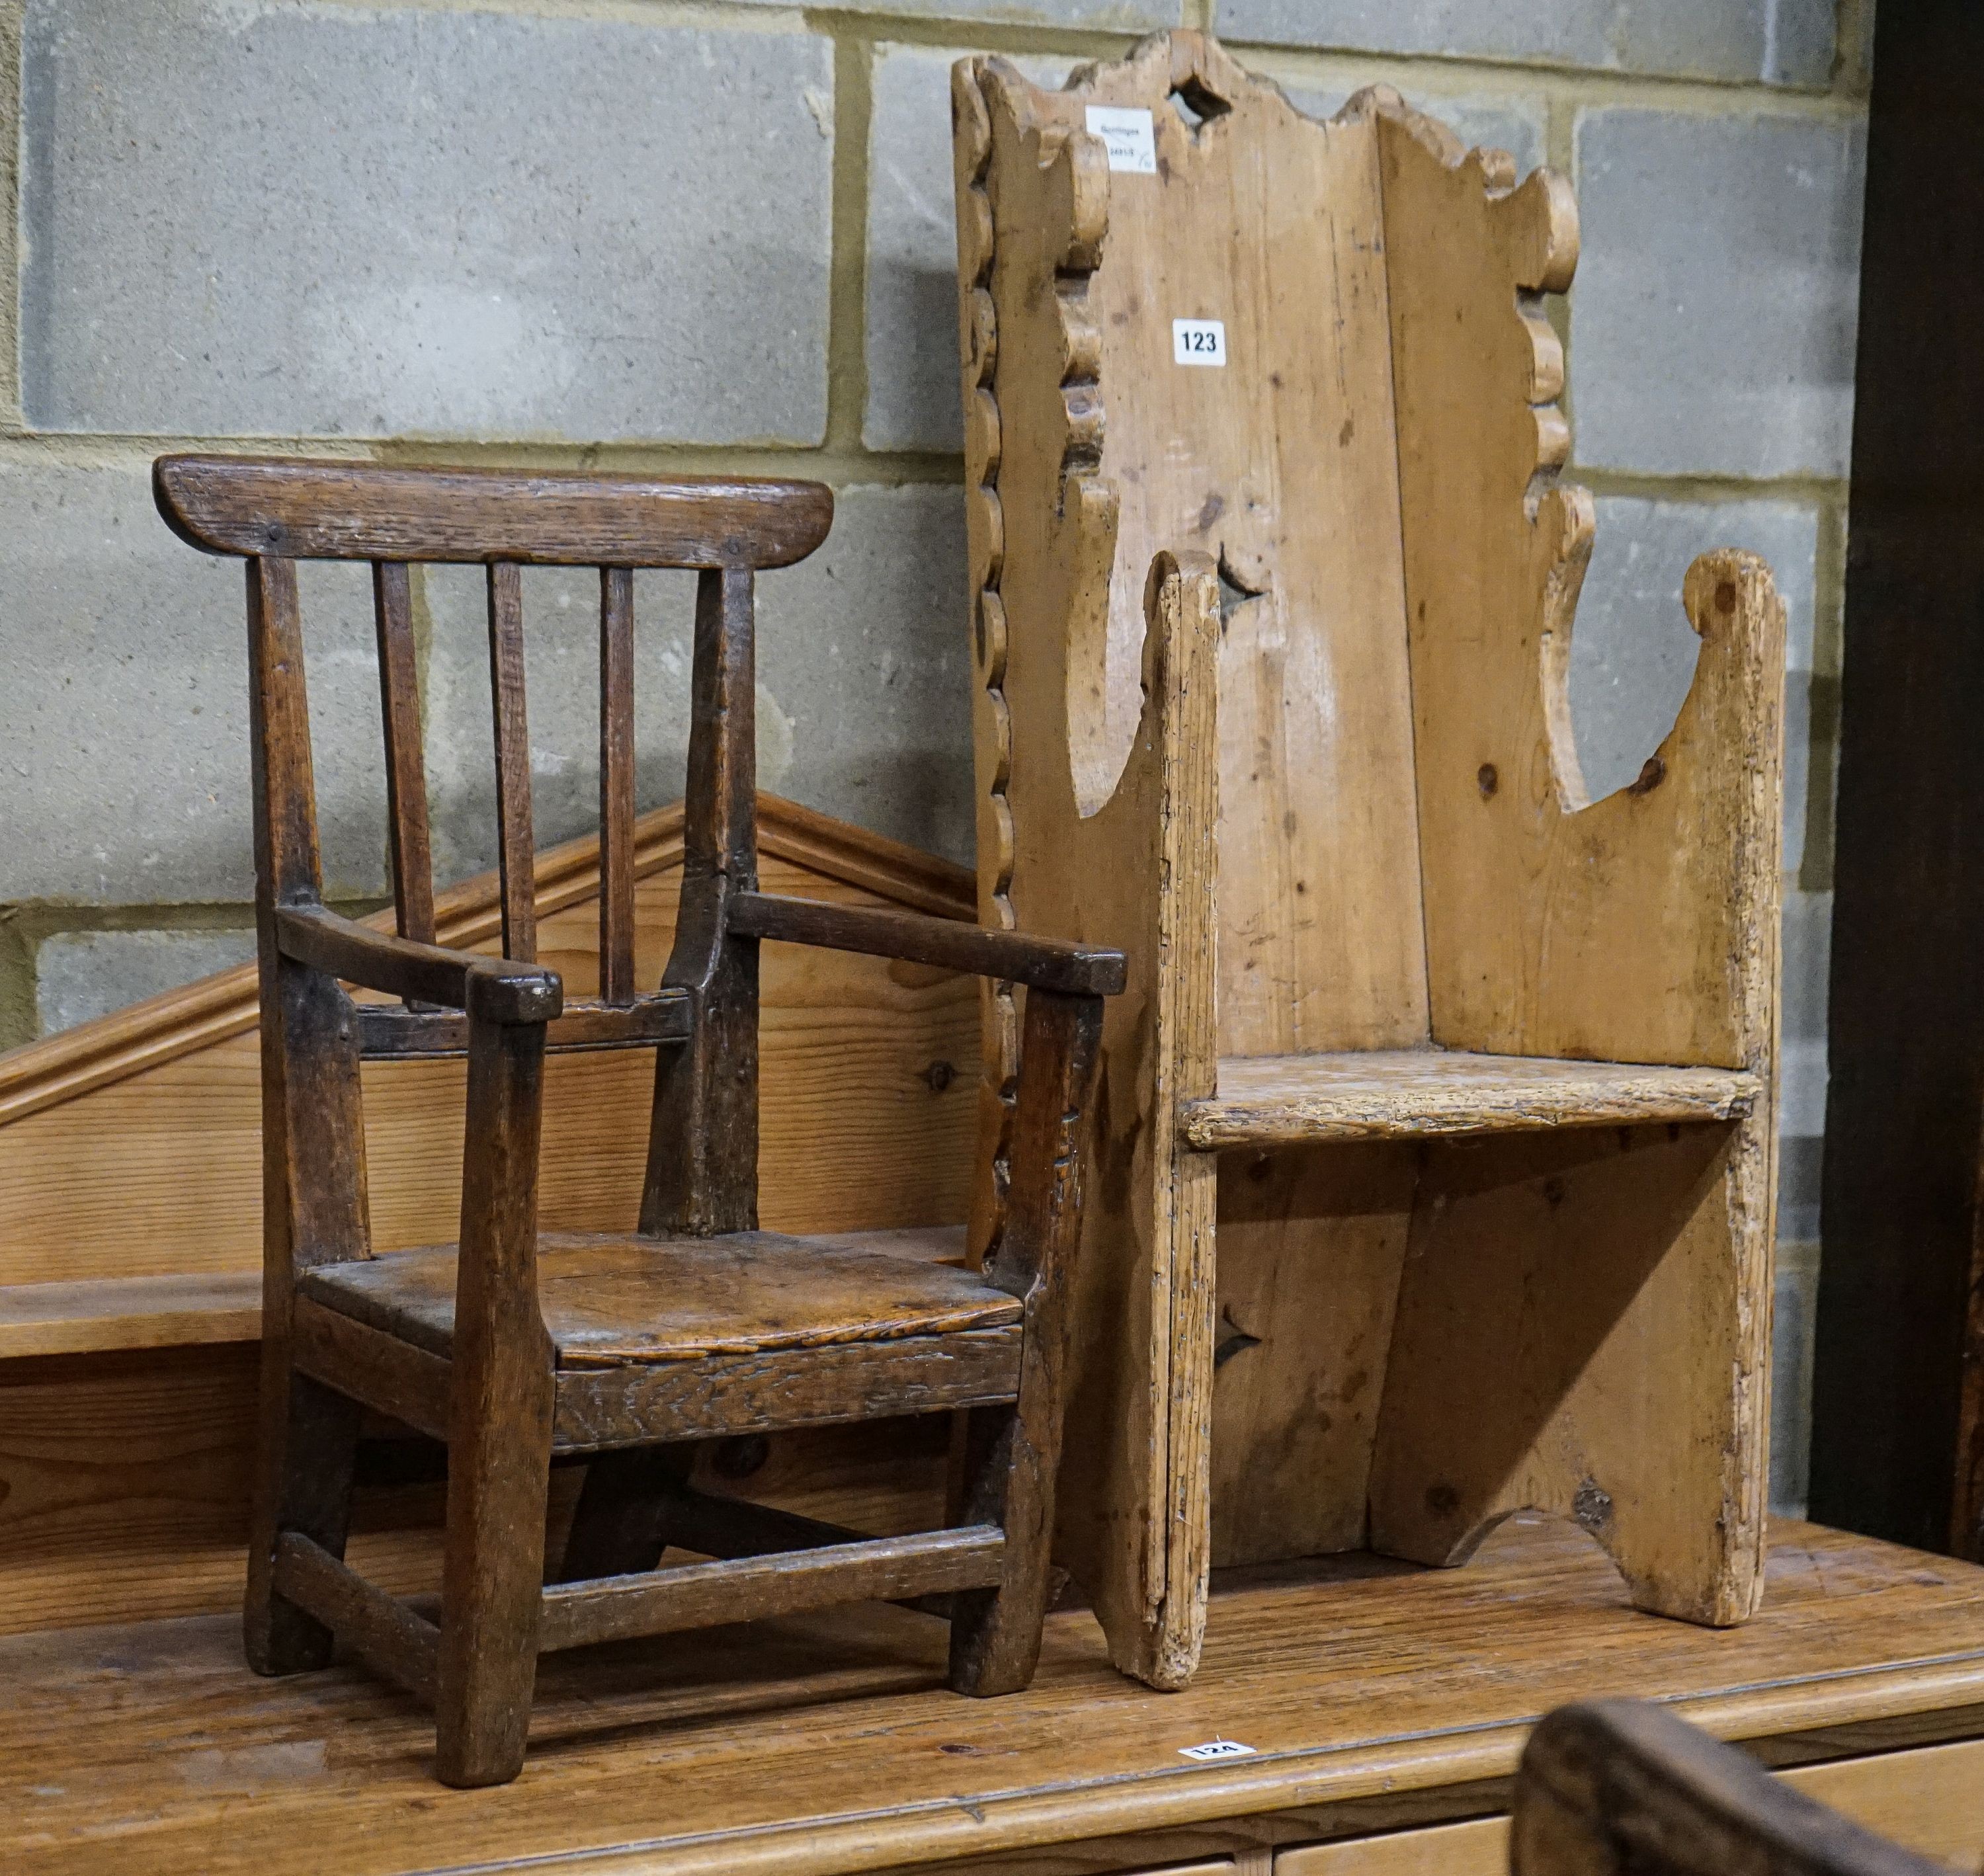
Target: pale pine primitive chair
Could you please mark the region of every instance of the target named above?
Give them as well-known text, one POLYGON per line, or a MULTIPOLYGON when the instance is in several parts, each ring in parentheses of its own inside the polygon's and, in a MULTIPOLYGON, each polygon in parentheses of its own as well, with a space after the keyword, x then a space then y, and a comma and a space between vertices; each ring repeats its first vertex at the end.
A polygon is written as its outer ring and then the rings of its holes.
MULTIPOLYGON (((1459 140, 1381 87, 1316 122, 1198 32, 1177 31, 1047 92, 996 56, 961 61, 953 86, 983 917, 1128 950, 1131 982, 1106 1017, 1094 1208, 1086 1225, 1073 1399, 1118 1436, 1069 1454, 1061 1554, 1094 1600, 1119 1664, 1162 1686, 1181 1683, 1198 1657, 1209 1566, 1366 1546, 1429 1564, 1460 1562, 1508 1513, 1532 1506, 1574 1518, 1608 1548, 1642 1607, 1709 1623, 1739 1622, 1757 1606, 1765 1525, 1774 1181, 1783 611, 1761 561, 1730 551, 1696 561, 1683 597, 1701 651, 1680 717, 1628 789, 1588 799, 1567 697, 1571 628, 1595 521, 1590 497, 1563 482, 1563 352, 1543 299, 1571 283, 1578 221, 1567 183, 1459 140)), ((981 1133, 993 1167, 1011 1150, 1017 1007, 990 994, 981 1133)), ((996 1250, 1008 1221, 984 1178, 975 1241, 996 1250)))
POLYGON ((1116 953, 914 916, 772 897, 756 889, 753 575, 803 558, 828 531, 831 494, 813 484, 684 482, 168 456, 154 471, 159 511, 192 545, 246 561, 261 993, 266 1254, 261 1429, 245 1622, 250 1663, 267 1674, 323 1666, 335 1639, 435 1707, 440 1777, 457 1786, 502 1783, 521 1769, 539 1653, 867 1597, 943 1599, 953 1688, 989 1695, 1025 1686, 1040 1648, 1061 1412, 1064 1308, 1081 1204, 1081 1152, 1103 1004, 1124 972, 1116 953), (756 1229, 758 954, 763 940, 824 946, 994 976, 1028 987, 1007 1241, 983 1273, 867 1247, 829 1246, 756 1229), (568 999, 536 950, 520 569, 528 564, 601 568, 601 996, 568 999), (487 564, 500 842, 502 956, 436 947, 408 566, 447 561, 487 564), (373 562, 397 935, 344 918, 322 903, 297 572, 303 558, 373 562), (957 1527, 880 1540, 690 1487, 685 1443, 719 1435, 955 1409, 969 1415, 957 1527), (697 575, 684 873, 674 950, 658 989, 633 982, 633 568, 692 568, 697 575), (535 1218, 542 1062, 547 1050, 657 1049, 655 1101, 638 1233, 541 1235, 535 1218), (377 1255, 369 1248, 359 1065, 367 1057, 467 1056, 467 1129, 459 1243, 377 1255), (343 1563, 361 1410, 371 1408, 447 1445, 446 1553, 437 1626, 343 1563), (553 1455, 593 1454, 562 1567, 544 1581, 547 1494, 553 1455), (658 1570, 665 1544, 715 1559, 658 1570), (347 983, 404 1000, 354 1003, 347 983))

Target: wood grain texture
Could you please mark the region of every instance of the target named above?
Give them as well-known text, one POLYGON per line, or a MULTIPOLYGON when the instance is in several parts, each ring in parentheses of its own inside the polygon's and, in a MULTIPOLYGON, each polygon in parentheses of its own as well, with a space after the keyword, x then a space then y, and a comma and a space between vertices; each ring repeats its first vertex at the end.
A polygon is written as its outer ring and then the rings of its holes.
POLYGON ((292 1309, 292 1358, 301 1372, 356 1399, 369 1409, 437 1441, 446 1440, 451 1418, 451 1376, 447 1362, 432 1352, 410 1345, 374 1325, 327 1306, 309 1295, 299 1294, 292 1309))
POLYGON ((535 959, 535 837, 532 817, 531 753, 528 729, 520 565, 513 561, 493 561, 487 569, 489 645, 494 753, 497 770, 496 806, 502 920, 501 955, 514 961, 528 963, 535 959))
MULTIPOLYGON (((207 1337, 169 1296, 183 1281, 236 1296, 213 1333, 252 1342, 260 1329, 259 1100, 252 969, 233 971, 0 1058, 0 1271, 32 1287, 0 1288, 0 1305, 22 1312, 37 1347, 207 1337), (106 1154, 130 1174, 113 1187, 99 1177, 106 1154)), ((250 1357, 240 1348, 102 1358, 112 1365, 26 1362, 0 1389, 0 1629, 108 1621, 226 1606, 241 1593, 250 1357)), ((965 1218, 978 1037, 972 987, 927 968, 774 946, 764 971, 763 1202, 769 1228, 800 1232, 965 1218)), ((548 1229, 627 1231, 635 1224, 652 1070, 635 1056, 578 1055, 548 1064, 542 1214, 548 1229)), ((452 1238, 457 1228, 463 1064, 373 1063, 364 1068, 374 1242, 388 1250, 452 1238)), ((969 878, 953 866, 769 797, 760 809, 767 885, 790 894, 970 916, 969 878)), ((797 1507, 874 1529, 940 1522, 941 1457, 923 1453, 927 1429, 913 1421, 873 1435, 867 1456, 788 1469, 774 1436, 771 1472, 797 1507)), ((598 964, 597 848, 588 840, 538 856, 541 955, 576 991, 591 989, 598 964)), ((644 816, 637 826, 637 964, 642 982, 656 982, 670 945, 680 851, 679 809, 644 816)), ((394 1590, 435 1585, 431 1503, 399 1512, 361 1493, 352 1556, 394 1590)), ((451 943, 490 946, 498 923, 494 882, 485 876, 440 896, 440 936, 451 943)))
POLYGON ((986 1585, 961 1585, 951 1602, 950 1685, 977 1697, 1015 1693, 1030 1683, 1037 1662, 1051 1582, 1058 1469, 1067 1401, 1071 1291, 1081 1242, 1084 1173, 1104 1007, 1099 995, 1065 995, 1036 986, 1027 995, 1004 1221, 997 1252, 984 1265, 986 1279, 1024 1305, 1025 1330, 1015 1399, 974 1412, 965 1422, 960 1472, 961 1522, 995 1524, 1004 1534, 1000 1570, 986 1585))
POLYGON ((1181 1126, 1187 1144, 1200 1151, 1360 1140, 1540 1131, 1563 1127, 1730 1120, 1747 1117, 1765 1092, 1761 1078, 1748 1071, 1533 1059, 1433 1050, 1222 1059, 1218 1094, 1185 1104, 1181 1126))
MULTIPOLYGON (((632 996, 616 1006, 602 999, 561 1000, 561 1013, 547 1024, 546 1047, 548 1053, 597 1050, 685 1039, 692 1014, 689 999, 682 992, 669 990, 632 996)), ((447 1010, 413 1010, 361 1002, 358 1011, 362 1051, 367 1060, 467 1056, 471 1027, 468 1017, 447 1010)))
MULTIPOLYGON (((1745 1629, 1720 1636, 1636 1615, 1604 1560, 1573 1531, 1532 1519, 1506 1527, 1468 1573, 1416 1572, 1364 1559, 1244 1576, 1216 1588, 1202 1670, 1189 1690, 1159 1696, 1114 1676, 1091 1615, 1053 1615, 1041 1672, 1030 1691, 999 1702, 961 1702, 942 1687, 942 1629, 923 1616, 867 1606, 545 1663, 528 1776, 502 1792, 435 1801, 424 1715, 364 1673, 342 1669, 283 1684, 245 1682, 227 1618, 0 1642, 0 1855, 24 1876, 97 1870, 112 1832, 122 1857, 157 1876, 260 1876, 308 1842, 357 1876, 441 1867, 480 1871, 555 1854, 585 1874, 829 1876, 1009 1854, 1035 1871, 1146 1868, 1316 1841, 1358 1816, 1421 1822, 1460 1797, 1497 1810, 1536 1719, 1597 1681, 1630 1697, 1661 1697, 1690 1723, 1769 1753, 1851 1753, 1872 1791, 1882 1747, 1976 1736, 1984 1687, 1984 1572, 1799 1525, 1780 1527, 1765 1610, 1745 1629), (1194 1767, 1176 1749, 1222 1734, 1254 1746, 1252 1758, 1194 1767), (1109 1855, 1108 1838, 1135 1837, 1145 1854, 1109 1855)), ((1907 1802, 1905 1770, 1888 1801, 1907 1802)))
MULTIPOLYGON (((1978 1779, 1984 1777, 1984 1741, 1973 1740, 1942 1746, 1876 1752, 1813 1765, 1791 1765, 1774 1773, 1774 1782, 1809 1797, 1947 1869, 1972 1876, 1984 1858, 1984 1817, 1976 1802, 1978 1779)), ((1275 1876, 1505 1876, 1510 1868, 1510 1820, 1501 1815, 1441 1826, 1400 1831, 1282 1851, 1275 1858, 1275 1876)))
POLYGON ((939 1533, 831 1545, 597 1581, 561 1584, 544 1593, 543 1646, 548 1651, 722 1623, 749 1599, 753 1611, 769 1617, 840 1601, 883 1600, 974 1588, 998 1577, 1007 1539, 997 1526, 973 1525, 939 1533))
POLYGON ((1370 1490, 1372 1542, 1392 1553, 1430 1562, 1464 1561, 1492 1523, 1520 1506, 1546 1505, 1573 1517, 1608 1548, 1644 1606, 1711 1624, 1744 1620, 1762 1592, 1763 1428, 1768 1377, 1762 1302, 1741 1291, 1756 1269, 1731 1258, 1754 1224, 1731 1209, 1745 1145, 1741 1124, 1577 1131, 1429 1148, 1419 1184, 1387 1366, 1370 1490))
POLYGON ((146 1348, 252 1343, 260 1338, 261 1292, 259 1272, 242 1271, 0 1286, 0 1359, 146 1348))
MULTIPOLYGON (((1214 1167, 1175 1149, 1176 1102, 1212 1090, 1217 966, 1212 937, 1188 910, 1210 896, 1218 791, 1218 574, 1204 552, 1148 555, 1133 570, 1142 644, 1124 646, 1140 698, 1111 786, 1081 766, 1109 719, 1101 681, 1110 655, 1121 492, 1101 473, 1104 327, 1094 276, 1108 227, 1108 171, 1100 144, 1036 116, 1038 109, 1080 113, 1068 99, 1043 108, 1019 75, 995 61, 964 60, 954 69, 953 92, 974 650, 980 909, 984 923, 1120 949, 1128 960, 1128 989, 1106 1007, 1089 1207, 1076 1279, 1071 1420, 1118 1428, 1114 1445, 1076 1438, 1064 1449, 1057 1553, 1094 1600, 1118 1664, 1162 1685, 1188 1675, 1204 1623, 1214 1167), (1069 621, 1064 629, 1012 633, 1009 616, 1069 621)), ((1020 1033, 1017 997, 999 988, 987 997, 974 1251, 995 1261, 1005 1223, 1000 1193, 1010 1167, 1020 1033)))
POLYGON ((1408 1144, 1349 1143, 1312 1149, 1226 1154, 1218 1157, 1218 1318, 1212 1331, 1211 1548, 1215 1566, 1357 1549, 1367 1542, 1372 1457, 1416 1187, 1416 1150, 1408 1144))
POLYGON ((1562 382, 1561 351, 1534 296, 1568 286, 1578 246, 1576 207, 1563 179, 1540 170, 1513 191, 1488 161, 1380 89, 1352 102, 1376 122, 1383 169, 1419 805, 1433 1040, 1446 1047, 1513 1054, 1711 1065, 1770 1073, 1775 1038, 1784 619, 1768 568, 1751 555, 1706 555, 1689 571, 1684 605, 1701 646, 1691 690, 1644 782, 1589 803, 1571 733, 1567 687, 1574 606, 1594 528, 1590 497, 1556 480, 1570 437, 1555 400, 1562 382))
POLYGON ((631 1001, 635 993, 633 853, 636 789, 635 724, 633 581, 631 568, 611 566, 601 569, 601 634, 600 835, 601 867, 600 978, 602 1000, 615 1007, 631 1001))
POLYGON ((755 697, 752 586, 749 572, 704 572, 698 579, 692 682, 690 757, 685 799, 685 846, 679 910, 662 986, 689 995, 695 1015, 689 1044, 658 1054, 640 1222, 643 1231, 705 1233, 754 1230, 758 1224, 760 948, 756 940, 729 927, 730 899, 759 887, 755 802, 755 697))
POLYGON ((1525 1749, 1516 1784, 1509 1868, 1518 1876, 1718 1876, 1734 1867, 1781 1876, 1932 1876, 1938 1866, 1887 1842, 1769 1774, 1751 1759, 1647 1702, 1610 1699, 1570 1705, 1547 1715, 1525 1749))
MULTIPOLYGON (((234 1345, 28 1359, 0 1366, 0 1633, 238 1610, 243 1593, 256 1349, 234 1345)), ((711 1491, 739 1490, 816 1518, 876 1533, 930 1528, 943 1519, 943 1418, 940 1415, 890 1424, 772 1435, 747 1451, 706 1445, 697 1456, 697 1479, 711 1491)), ((441 1498, 430 1485, 366 1482, 363 1470, 346 1556, 371 1580, 400 1594, 439 1590, 441 1498)), ((985 1397, 1011 1392, 1017 1351, 1008 1348, 985 1397)), ((561 1548, 569 1499, 557 1499, 550 1553, 561 1548)), ((577 1492, 581 1467, 554 1473, 554 1491, 577 1492)))
POLYGON ((784 566, 805 558, 826 537, 833 512, 832 493, 820 484, 700 478, 689 481, 495 469, 407 469, 380 464, 228 457, 165 456, 154 465, 155 500, 166 523, 189 544, 212 553, 391 561, 484 561, 492 538, 503 540, 505 553, 527 564, 702 568, 784 566))
MULTIPOLYGON (((256 1024, 255 966, 246 964, 164 993, 0 1056, 0 1127, 251 1030, 256 1024)), ((796 866, 803 876, 937 915, 969 919, 974 903, 972 875, 950 862, 776 796, 759 796, 760 854, 796 866)), ((577 904, 596 905, 598 888, 598 840, 588 836, 541 852, 536 858, 539 920, 577 904)), ((486 950, 498 928, 495 876, 485 873, 449 888, 437 899, 438 938, 445 943, 486 950)), ((681 863, 682 806, 677 803, 651 811, 636 822, 636 880, 645 881, 681 863)), ((589 974, 575 946, 561 968, 568 982, 586 982, 589 974)), ((644 927, 656 909, 652 891, 636 915, 644 927)), ((368 922, 380 930, 391 930, 390 918, 378 914, 368 922)), ((666 894, 667 919, 672 922, 673 893, 666 894)))
MULTIPOLYGON (((1104 994, 1122 987, 1121 956, 1050 943, 1014 961, 1034 984, 1018 1082, 1007 1251, 990 1284, 938 1261, 813 1246, 758 1231, 759 939, 766 936, 933 965, 973 961, 995 974, 1024 941, 998 930, 960 945, 954 923, 757 894, 754 568, 721 491, 703 490, 680 888, 664 990, 687 1017, 686 1031, 659 1049, 638 1236, 539 1234, 547 1025, 561 1013, 562 980, 540 968, 521 568, 539 538, 488 484, 471 491, 442 474, 303 478, 279 465, 160 460, 154 481, 163 513, 196 544, 181 480, 247 536, 256 898, 260 970, 264 1235, 261 1402, 243 1626, 249 1666, 270 1677, 325 1667, 339 1639, 433 1697, 439 1781, 463 1790, 511 1782, 524 1760, 541 1628, 557 1648, 881 1594, 951 1597, 954 1683, 974 1694, 1016 1692, 1032 1677, 1044 1613, 1066 1367, 1065 1294, 1080 1228, 1081 1167, 1104 994), (441 518, 463 550, 486 559, 498 849, 499 960, 375 933, 323 906, 294 562, 268 551, 287 522, 287 496, 333 538, 441 518), (679 1495, 681 1464, 602 1460, 576 1501, 566 1549, 610 1576, 541 1592, 563 1373, 640 1366, 695 1370, 696 1406, 624 1386, 586 1425, 590 1445, 628 1449, 962 1403, 928 1381, 931 1355, 1003 1328, 1018 1334, 1013 1393, 980 1405, 966 1528, 659 1573, 628 1546, 649 1492, 679 1495), (468 1019, 459 1238, 454 1245, 387 1255, 370 1282, 300 1289, 314 1270, 371 1262, 357 1013, 341 980, 460 1010, 468 1019), (443 1434, 446 1500, 441 1620, 431 1666, 406 1667, 404 1612, 344 1565, 366 1403, 443 1434), (708 1385, 704 1366, 734 1371, 742 1360, 749 1385, 708 1385), (314 1311, 300 1351, 297 1314, 314 1311)), ((600 985, 612 1004, 632 997, 631 571, 642 544, 630 538, 602 557, 600 985)), ((390 741, 414 718, 393 705, 407 634, 404 580, 382 579, 380 646, 390 741)), ((567 481, 571 507, 612 506, 610 484, 567 481)), ((644 1043, 628 1024, 592 1046, 644 1043)))
MULTIPOLYGON (((558 1450, 569 1452, 658 1441, 708 1438, 718 1427, 730 1435, 961 1409, 1012 1400, 1020 1379, 1022 1331, 1014 1325, 877 1342, 852 1342, 820 1346, 797 1361, 789 1351, 716 1355, 692 1361, 568 1371, 560 1375, 555 1436, 558 1450)), ((898 1439, 880 1437, 878 1447, 900 1445, 898 1439)))
MULTIPOLYGON (((537 1295, 559 1368, 621 1365, 940 1334, 1019 1322, 1022 1305, 1004 1290, 932 1258, 762 1232, 656 1240, 638 1235, 546 1234, 538 1240, 537 1295)), ((394 1253, 304 1280, 300 1294, 434 1354, 446 1357, 453 1346, 457 1260, 452 1245, 394 1253)))
POLYGON ((435 1686, 438 1630, 400 1600, 374 1586, 306 1537, 286 1532, 276 1541, 273 1576, 279 1590, 330 1629, 372 1669, 424 1700, 432 1700, 435 1686))
POLYGON ((384 733, 390 871, 397 934, 404 939, 431 943, 434 938, 434 885, 416 652, 412 623, 410 570, 405 564, 377 561, 373 567, 376 631, 384 733))
MULTIPOLYGON (((1630 1472, 1636 1430, 1648 1436, 1644 1477, 1603 1529, 1647 1606, 1720 1623, 1754 1607, 1764 1482, 1775 1077, 1781 611, 1761 563, 1733 554, 1698 560, 1682 598, 1704 648, 1688 705, 1638 786, 1587 803, 1563 689, 1572 615, 1591 533, 1589 497, 1563 487, 1563 359, 1541 296, 1568 287, 1577 246, 1568 185, 1460 142, 1379 88, 1318 125, 1197 32, 1169 32, 1049 93, 990 57, 955 69, 953 112, 983 915, 1130 950, 1134 977, 1107 1030, 1097 1178, 1118 1238, 1091 1257, 1110 1404, 1133 1456, 1081 1486, 1108 1520, 1106 1542, 1064 1530, 1064 1554, 1095 1600, 1120 1663, 1167 1686, 1190 1673, 1206 1559, 1264 1560, 1378 1536, 1413 1556, 1459 1556, 1511 1502, 1593 1513, 1592 1471, 1630 1472), (1704 1194, 1606 1162, 1577 1248, 1520 1244, 1552 1171, 1496 1216, 1475 1188, 1530 1178, 1513 1134, 1610 1134, 1652 1121, 1706 1135, 1720 1185, 1704 1194), (1155 560, 1192 590, 1205 552, 1217 651, 1185 692, 1195 734, 1178 820, 1131 810, 1173 653, 1155 560), (1085 124, 1092 103, 1151 112, 1158 173, 1114 173, 1085 124), (1580 1298, 1485 1297, 1578 1257, 1607 1268, 1580 1298), (1181 370, 1171 350, 1175 318, 1223 321, 1227 363, 1181 370), (1156 1020, 1167 986, 1191 1011, 1205 966, 1206 1049, 1156 1020), (1471 1263, 1466 1230, 1439 1221, 1464 1187, 1468 1228, 1510 1234, 1471 1263), (1235 1208, 1215 1298, 1214 1204, 1235 1208), (1627 1304, 1614 1265, 1631 1265, 1662 1303, 1627 1304), (1158 997, 1139 994, 1134 958, 1155 939, 1158 997), (1161 1164, 1150 1222, 1134 1211, 1148 1153, 1161 1164), (1492 1351, 1466 1348, 1476 1301, 1500 1336, 1492 1351), (1202 816, 1190 852, 1166 843, 1184 816, 1202 816), (1462 1505, 1481 1514, 1464 1542, 1445 1533, 1462 1505)), ((996 1177, 1011 1134, 1014 1003, 988 999, 980 1147, 996 1177)), ((997 1248, 997 1204, 974 1220, 975 1242, 997 1248)))
POLYGON ((731 920, 736 930, 761 939, 825 946, 923 963, 1063 993, 1097 997, 1118 994, 1125 983, 1125 962, 1121 952, 998 929, 970 926, 909 913, 881 913, 751 892, 737 895, 731 920))

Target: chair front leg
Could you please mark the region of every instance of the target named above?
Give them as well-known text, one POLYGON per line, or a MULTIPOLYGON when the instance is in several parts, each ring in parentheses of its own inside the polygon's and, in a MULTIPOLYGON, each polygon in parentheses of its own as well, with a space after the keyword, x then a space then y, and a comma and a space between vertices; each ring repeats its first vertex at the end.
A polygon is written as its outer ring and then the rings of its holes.
POLYGON ((999 1523, 1007 1537, 1001 1582, 995 1589, 958 1593, 953 1603, 949 1682, 957 1692, 985 1697, 1019 1690, 1030 1683, 1038 1658, 1049 1585, 1057 1476, 1065 1407, 1069 1280, 1081 1227, 1081 1144, 1088 1127, 1102 1024, 1101 999, 1032 989, 1027 994, 1005 1230, 988 1278, 1025 1301, 1020 1388, 1013 1406, 974 1410, 967 1425, 963 1522, 999 1523))
POLYGON ((555 1399, 554 1350, 537 1301, 536 1189, 545 1032, 542 1023, 501 1025, 477 1020, 471 1030, 467 1138, 454 1332, 446 1535, 437 1700, 438 1777, 447 1784, 467 1787, 508 1782, 521 1769, 535 1673, 555 1399))

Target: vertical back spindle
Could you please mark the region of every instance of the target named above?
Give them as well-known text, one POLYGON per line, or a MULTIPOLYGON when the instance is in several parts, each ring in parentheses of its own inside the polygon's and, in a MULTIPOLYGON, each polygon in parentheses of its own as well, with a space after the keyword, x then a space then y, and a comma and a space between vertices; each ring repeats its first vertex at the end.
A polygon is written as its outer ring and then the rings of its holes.
POLYGON ((491 662, 498 781, 498 814, 504 956, 518 961, 535 960, 534 854, 528 738, 526 718, 520 567, 515 562, 492 561, 488 569, 491 662))
POLYGON ((390 822, 390 854, 397 930, 403 938, 431 943, 435 936, 430 835, 411 606, 410 568, 404 563, 376 561, 372 567, 385 742, 386 776, 390 822))
POLYGON ((686 1045, 660 1050, 641 1228, 645 1233, 703 1235, 757 1228, 759 943, 728 929, 729 899, 757 889, 755 773, 754 581, 750 569, 728 568, 699 573, 696 606, 689 765, 684 807, 683 878, 674 942, 662 983, 689 990, 694 1003, 695 1024, 686 1045))
POLYGON ((602 568, 600 769, 601 833, 600 994, 607 1004, 625 1005, 635 998, 633 836, 635 796, 633 717, 633 628, 632 570, 625 568, 602 568))

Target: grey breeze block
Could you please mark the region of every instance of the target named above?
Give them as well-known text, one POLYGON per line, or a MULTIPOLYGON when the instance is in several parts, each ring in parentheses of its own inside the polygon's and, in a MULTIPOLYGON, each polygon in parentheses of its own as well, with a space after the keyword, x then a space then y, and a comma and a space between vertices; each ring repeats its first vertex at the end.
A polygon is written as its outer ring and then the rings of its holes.
POLYGON ((1215 0, 1215 29, 1230 40, 1396 54, 1429 54, 1547 63, 1614 71, 1811 87, 1824 86, 1830 79, 1836 29, 1836 0, 1215 0))
POLYGON ((55 430, 215 436, 438 434, 480 437, 817 443, 825 430, 832 149, 831 46, 801 32, 706 29, 595 18, 206 0, 28 0, 24 46, 22 398, 31 426, 55 430))
POLYGON ((1845 474, 1850 442, 1865 133, 1856 122, 1769 116, 1723 116, 1610 108, 1580 114, 1577 168, 1584 238, 1572 300, 1570 387, 1579 462, 1620 470, 1757 476, 1845 474))

